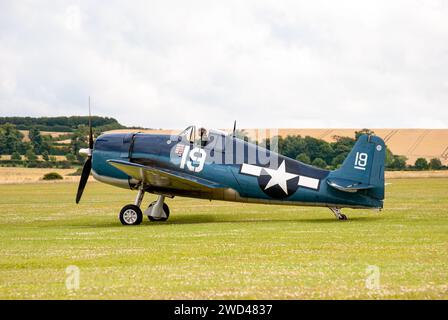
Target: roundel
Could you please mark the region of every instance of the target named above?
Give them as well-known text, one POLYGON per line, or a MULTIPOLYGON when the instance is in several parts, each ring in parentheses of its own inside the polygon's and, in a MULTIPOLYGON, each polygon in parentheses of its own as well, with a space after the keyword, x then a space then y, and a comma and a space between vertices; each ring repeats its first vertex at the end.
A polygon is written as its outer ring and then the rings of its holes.
POLYGON ((268 173, 267 173, 265 169, 261 169, 263 170, 258 178, 258 183, 262 191, 270 197, 275 198, 282 199, 294 194, 298 187, 298 182, 299 178, 298 176, 286 181, 285 185, 286 187, 285 189, 281 184, 269 185, 270 181, 274 178, 268 173))
POLYGON ((274 198, 281 199, 285 198, 295 193, 298 187, 299 175, 293 164, 293 162, 286 159, 278 159, 281 161, 277 164, 277 168, 268 167, 262 168, 258 177, 258 183, 261 190, 270 197, 274 198))
POLYGON ((271 198, 282 199, 286 198, 294 194, 298 188, 302 187, 313 190, 318 191, 319 189, 321 179, 328 175, 328 171, 315 168, 301 164, 289 159, 279 158, 279 162, 274 164, 271 162, 269 166, 262 166, 243 163, 240 169, 240 174, 253 176, 256 177, 260 189, 271 198))

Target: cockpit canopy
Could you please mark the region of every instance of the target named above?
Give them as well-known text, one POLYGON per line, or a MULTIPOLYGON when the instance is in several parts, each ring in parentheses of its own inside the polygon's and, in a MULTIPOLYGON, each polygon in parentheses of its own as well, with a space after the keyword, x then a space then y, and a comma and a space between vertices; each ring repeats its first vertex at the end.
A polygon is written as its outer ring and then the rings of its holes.
POLYGON ((197 128, 195 125, 191 125, 178 134, 182 139, 203 146, 207 145, 210 141, 214 140, 214 136, 220 136, 224 137, 229 134, 221 130, 213 129, 209 129, 202 127, 197 128))

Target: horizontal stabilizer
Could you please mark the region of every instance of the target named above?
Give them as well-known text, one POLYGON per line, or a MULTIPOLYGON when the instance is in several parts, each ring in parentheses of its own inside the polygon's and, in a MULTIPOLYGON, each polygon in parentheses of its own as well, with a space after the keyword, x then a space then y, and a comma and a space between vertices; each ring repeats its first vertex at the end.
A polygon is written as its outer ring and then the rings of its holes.
POLYGON ((332 178, 327 180, 328 185, 338 190, 346 192, 356 192, 359 190, 364 190, 374 188, 375 186, 358 182, 351 180, 339 178, 332 178))

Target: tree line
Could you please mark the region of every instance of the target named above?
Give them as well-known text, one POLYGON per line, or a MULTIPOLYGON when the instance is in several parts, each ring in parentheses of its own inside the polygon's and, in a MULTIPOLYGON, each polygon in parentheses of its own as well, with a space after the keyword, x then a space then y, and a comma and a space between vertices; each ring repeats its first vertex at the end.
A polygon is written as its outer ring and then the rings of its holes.
MULTIPOLYGON (((58 117, 0 117, 0 125, 8 124, 13 124, 19 130, 28 130, 32 127, 39 129, 41 131, 64 132, 73 132, 81 125, 85 125, 89 120, 88 116, 62 116, 58 117)), ((92 116, 91 119, 93 127, 100 128, 104 131, 125 128, 125 126, 121 125, 116 119, 108 117, 92 116)))
MULTIPOLYGON (((289 135, 285 137, 278 136, 273 138, 280 154, 317 167, 333 170, 341 166, 343 162, 350 152, 359 136, 363 134, 374 134, 373 130, 363 129, 359 131, 355 131, 355 138, 340 136, 334 136, 334 142, 328 142, 324 140, 308 136, 303 137, 299 135, 289 135)), ((394 155, 390 149, 386 147, 386 158, 385 165, 387 170, 426 170, 430 169, 435 170, 448 169, 447 167, 442 165, 440 159, 434 158, 428 162, 425 158, 418 158, 412 166, 407 164, 407 157, 400 155, 394 155)), ((270 139, 265 139, 262 143, 268 148, 272 147, 270 139)), ((237 136, 249 140, 244 132, 238 132, 237 136)))
MULTIPOLYGON (((79 155, 79 149, 87 147, 87 139, 89 130, 87 126, 83 124, 78 124, 72 131, 57 137, 41 134, 41 130, 39 125, 27 126, 29 141, 24 141, 24 134, 19 129, 20 126, 11 123, 0 124, 0 165, 5 166, 49 167, 71 168, 74 165, 81 165, 84 161, 83 157, 79 155), (64 156, 65 160, 56 160, 56 156, 64 156), (1 158, 2 155, 11 155, 10 159, 1 158), (64 143, 60 140, 67 140, 71 142, 64 143)), ((97 136, 104 131, 117 128, 117 126, 107 118, 103 121, 98 121, 98 117, 92 117, 92 125, 94 133, 97 136)), ((77 124, 80 117, 71 117, 74 121, 71 125, 77 124)), ((84 116, 84 123, 88 123, 88 118, 84 116)), ((124 128, 119 123, 119 128, 124 128)), ((58 117, 58 119, 68 117, 58 117)))

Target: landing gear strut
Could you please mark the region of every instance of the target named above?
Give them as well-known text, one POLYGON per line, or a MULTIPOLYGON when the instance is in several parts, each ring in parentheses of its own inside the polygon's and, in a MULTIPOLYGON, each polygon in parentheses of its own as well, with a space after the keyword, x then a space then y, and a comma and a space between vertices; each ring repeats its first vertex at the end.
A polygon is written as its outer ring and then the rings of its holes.
MULTIPOLYGON (((120 222, 124 225, 138 225, 142 222, 143 218, 143 214, 140 208, 145 193, 144 186, 140 186, 134 204, 129 204, 123 207, 119 215, 120 222)), ((147 215, 150 221, 165 221, 168 219, 170 212, 168 205, 164 202, 165 196, 160 195, 157 200, 151 203, 145 211, 144 214, 147 215)))
POLYGON ((164 202, 165 196, 161 195, 159 195, 158 199, 150 204, 145 212, 145 213, 150 221, 166 221, 169 217, 170 211, 168 205, 164 202))
POLYGON ((348 219, 346 215, 342 213, 340 208, 336 207, 329 207, 329 208, 339 220, 346 220, 348 219))

